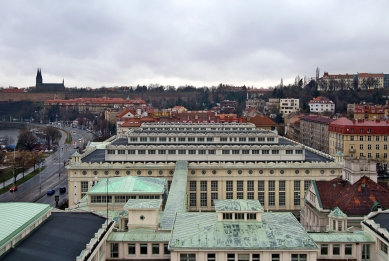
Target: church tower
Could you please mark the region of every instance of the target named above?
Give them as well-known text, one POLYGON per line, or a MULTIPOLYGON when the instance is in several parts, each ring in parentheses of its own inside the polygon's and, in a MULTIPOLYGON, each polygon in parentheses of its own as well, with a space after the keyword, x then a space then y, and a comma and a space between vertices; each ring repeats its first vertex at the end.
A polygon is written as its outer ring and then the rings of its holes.
POLYGON ((36 82, 36 86, 41 86, 43 82, 42 76, 41 74, 41 70, 39 67, 37 71, 36 82))

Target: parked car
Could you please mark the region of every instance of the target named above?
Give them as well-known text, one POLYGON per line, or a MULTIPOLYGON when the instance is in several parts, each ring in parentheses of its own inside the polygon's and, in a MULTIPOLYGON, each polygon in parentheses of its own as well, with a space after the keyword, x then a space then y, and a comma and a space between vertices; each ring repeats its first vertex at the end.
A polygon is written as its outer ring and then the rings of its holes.
POLYGON ((14 192, 18 190, 18 187, 17 186, 13 186, 10 188, 10 192, 14 192))
POLYGON ((54 195, 55 194, 55 190, 53 189, 47 191, 47 195, 54 195))
POLYGON ((65 193, 66 191, 66 187, 61 187, 59 190, 60 193, 65 193))

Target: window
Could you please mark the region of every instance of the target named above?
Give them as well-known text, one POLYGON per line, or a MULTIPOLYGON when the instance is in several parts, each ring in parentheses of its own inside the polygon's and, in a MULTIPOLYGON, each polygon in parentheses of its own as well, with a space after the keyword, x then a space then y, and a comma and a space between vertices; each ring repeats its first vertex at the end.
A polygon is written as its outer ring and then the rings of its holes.
POLYGON ((384 136, 384 141, 388 141, 388 136, 384 136))
POLYGON ((242 150, 242 154, 249 154, 249 150, 242 150))
POLYGON ((200 190, 203 191, 207 191, 207 181, 205 180, 201 180, 200 183, 200 190))
POLYGON ((151 155, 156 154, 156 150, 148 150, 148 154, 151 155))
POLYGON ((134 244, 128 244, 128 255, 135 255, 136 253, 136 245, 134 244))
POLYGON ((226 192, 226 199, 233 199, 233 192, 226 192))
POLYGON ((260 254, 252 254, 252 261, 260 261, 260 254))
POLYGON ((157 140, 157 138, 155 137, 150 137, 149 140, 150 138, 150 142, 156 142, 157 140))
POLYGON ((380 158, 380 153, 376 153, 376 157, 375 155, 376 159, 378 159, 380 158))
POLYGON ((279 194, 279 206, 284 206, 286 205, 285 201, 286 203, 285 198, 285 191, 280 191, 279 194))
MULTIPOLYGON (((265 155, 269 154, 269 150, 262 150, 262 154, 265 155)), ((253 152, 253 154, 254 154, 254 153, 253 152)))
POLYGON ((274 138, 267 138, 267 141, 270 142, 274 142, 274 138))
POLYGON ((324 255, 328 255, 328 244, 322 244, 321 247, 321 253, 319 254, 324 255))
POLYGON ((227 138, 223 137, 221 137, 220 140, 222 142, 227 142, 227 138))
POLYGON ((215 261, 216 259, 216 254, 214 253, 208 253, 207 256, 207 261, 215 261))
POLYGON ((164 244, 164 255, 170 255, 170 250, 168 248, 168 244, 164 244))
POLYGON ((190 193, 190 206, 192 207, 196 207, 196 193, 190 193))
POLYGON ((138 138, 137 140, 137 137, 131 137, 130 140, 132 142, 137 142, 138 138))
POLYGON ((272 254, 271 257, 271 261, 280 261, 280 254, 272 254))
POLYGON ((363 144, 360 144, 360 149, 363 150, 363 144))
POLYGON ((213 138, 207 138, 207 142, 213 142, 213 138))
POLYGON ((196 181, 190 181, 190 191, 196 191, 196 181))
POLYGON ((354 141, 354 136, 350 136, 350 141, 354 141))
POLYGON ((178 140, 180 142, 185 142, 186 138, 184 137, 179 137, 178 140))
POLYGON ((360 133, 363 133, 363 129, 361 127, 360 129, 360 133))
POLYGON ((346 244, 345 247, 345 255, 352 255, 352 245, 350 244, 346 244))
POLYGON ((115 150, 108 150, 108 154, 115 154, 115 150))
POLYGON ((338 244, 334 244, 332 247, 332 251, 333 249, 332 254, 335 255, 340 255, 340 245, 338 244))
POLYGON ((296 150, 296 154, 303 154, 303 151, 301 150, 296 150))
POLYGON ((370 261, 370 245, 364 244, 362 246, 362 261, 370 261))
POLYGON ((246 138, 244 137, 240 137, 239 140, 241 142, 245 142, 246 140, 246 138))
POLYGON ((197 141, 200 142, 204 142, 204 138, 199 138, 201 137, 197 138, 197 141))
POLYGON ((188 150, 188 154, 195 155, 196 154, 196 150, 188 150))
POLYGON ((144 155, 145 153, 146 155, 146 150, 138 150, 138 154, 144 155))
POLYGON ((293 154, 293 150, 286 150, 286 154, 289 155, 289 154, 293 154))
POLYGON ((386 153, 384 153, 384 158, 387 159, 388 158, 388 154, 386 153))
POLYGON ((243 191, 243 181, 239 180, 238 182, 237 180, 237 191, 243 191))
POLYGON ((291 254, 291 261, 306 261, 307 259, 307 254, 291 254))
POLYGON ((270 192, 269 190, 268 197, 269 195, 269 200, 268 205, 271 206, 275 206, 275 192, 270 192))
POLYGON ((304 180, 304 191, 307 191, 311 182, 310 180, 304 180))
POLYGON ((128 150, 128 154, 132 154, 130 155, 136 154, 135 151, 136 150, 128 150))
POLYGON ((206 153, 206 150, 198 150, 198 154, 203 155, 207 154, 206 153))
POLYGON ((247 220, 256 220, 256 213, 247 213, 247 220))
POLYGON ((226 181, 226 191, 233 191, 233 181, 226 181))
POLYGON ((202 206, 206 207, 207 205, 207 193, 200 193, 200 206, 202 206))
POLYGON ((158 154, 162 155, 160 154, 166 154, 166 150, 158 150, 158 154))
POLYGON ((159 245, 160 244, 152 244, 152 255, 159 255, 160 254, 159 245))
POLYGON ((178 150, 178 154, 182 154, 180 155, 185 154, 186 154, 186 150, 178 150))
POLYGON ((228 150, 222 150, 222 154, 230 154, 230 151, 228 150))
POLYGON ((368 150, 371 150, 371 144, 368 144, 368 150))
POLYGON ((117 243, 111 243, 110 246, 110 257, 113 258, 118 258, 119 256, 119 244, 117 243))
POLYGON ((359 136, 359 140, 361 141, 365 140, 362 138, 365 136, 359 136))
POLYGON ((214 206, 214 200, 217 200, 218 198, 218 193, 211 193, 211 206, 214 206))
POLYGON ((258 138, 259 143, 260 142, 264 142, 265 140, 265 138, 258 138))
POLYGON ((380 141, 380 136, 375 136, 375 140, 377 141, 380 141))
POLYGON ((376 144, 376 150, 379 150, 380 149, 380 145, 378 144, 376 144))
POLYGON ((255 155, 259 154, 259 150, 252 150, 252 154, 257 154, 255 155))
POLYGON ((232 220, 232 213, 223 213, 223 220, 232 220))
POLYGON ((368 141, 372 141, 372 136, 367 136, 368 140, 368 141))
POLYGON ((244 213, 235 213, 235 220, 244 220, 244 213))
POLYGON ((279 150, 272 150, 272 154, 279 154, 279 150))
POLYGON ((118 150, 118 154, 122 154, 120 155, 125 154, 125 150, 118 150))
POLYGON ((380 241, 380 250, 384 252, 386 255, 388 252, 388 246, 382 241, 380 241))
POLYGON ((249 140, 249 142, 255 142, 255 138, 251 137, 247 140, 249 140))
POLYGON ((140 137, 140 141, 143 142, 147 142, 147 137, 140 137))
POLYGON ((372 154, 370 153, 368 153, 368 158, 372 158, 372 154))
POLYGON ((239 150, 232 150, 232 154, 239 154, 239 150))
POLYGON ((215 150, 208 150, 208 154, 211 155, 215 155, 215 150))
MULTIPOLYGON (((248 181, 247 182, 247 191, 254 191, 254 181, 250 180, 248 181)), ((243 187, 243 184, 242 185, 243 187)))
POLYGON ((166 137, 160 137, 159 140, 161 142, 166 142, 166 137))
POLYGON ((180 261, 196 261, 196 254, 180 254, 180 261))
POLYGON ((211 191, 218 191, 218 181, 211 181, 211 191))
POLYGON ((269 187, 269 191, 275 191, 275 181, 271 181, 271 179, 268 183, 269 187))
POLYGON ((227 261, 235 261, 235 254, 231 253, 228 253, 227 256, 227 261))
POLYGON ((238 261, 249 261, 250 259, 250 254, 238 254, 238 261))
POLYGON ((188 137, 188 142, 194 142, 195 140, 195 138, 193 137, 188 137))
POLYGON ((176 154, 176 150, 168 150, 168 154, 176 154))

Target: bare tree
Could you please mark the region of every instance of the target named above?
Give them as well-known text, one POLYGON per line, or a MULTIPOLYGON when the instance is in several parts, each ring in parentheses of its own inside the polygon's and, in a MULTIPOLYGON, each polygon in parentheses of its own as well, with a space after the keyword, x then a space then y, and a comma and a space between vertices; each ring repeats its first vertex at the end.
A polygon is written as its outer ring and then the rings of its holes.
POLYGON ((43 155, 41 153, 34 151, 30 153, 30 157, 31 163, 32 164, 34 168, 34 173, 36 169, 36 164, 40 163, 43 159, 43 155))
POLYGON ((22 130, 18 137, 18 145, 23 149, 31 151, 35 147, 37 140, 35 134, 27 130, 24 130, 23 132, 22 130))
POLYGON ((59 139, 60 135, 61 135, 59 130, 51 126, 47 126, 47 127, 43 129, 43 131, 46 136, 46 140, 48 145, 48 149, 51 149, 52 146, 51 142, 53 142, 57 139, 59 139))

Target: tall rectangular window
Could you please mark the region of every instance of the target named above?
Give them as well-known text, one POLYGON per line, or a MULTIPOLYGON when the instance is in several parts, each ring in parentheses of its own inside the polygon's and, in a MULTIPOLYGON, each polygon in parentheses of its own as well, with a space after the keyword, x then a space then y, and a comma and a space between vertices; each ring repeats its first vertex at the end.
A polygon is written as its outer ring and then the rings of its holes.
POLYGON ((328 244, 321 244, 320 248, 321 248, 320 256, 321 255, 328 255, 328 244))
POLYGON ((152 244, 152 255, 159 255, 160 254, 159 245, 160 244, 152 244))
POLYGON ((333 250, 332 253, 334 255, 340 255, 340 245, 338 244, 333 244, 332 249, 333 250))
POLYGON ((243 181, 242 180, 238 180, 237 183, 237 191, 243 191, 244 190, 243 181))
POLYGON ((272 254, 271 257, 271 261, 280 261, 280 254, 272 254))
POLYGON ((291 254, 291 261, 307 261, 307 254, 291 254))
POLYGON ((264 193, 265 193, 264 185, 264 181, 258 181, 258 199, 262 206, 264 206, 265 202, 264 201, 265 197, 264 193))
POLYGON ((269 191, 275 191, 275 181, 273 180, 269 180, 268 183, 269 187, 269 191))
POLYGON ((190 181, 189 185, 190 183, 190 191, 196 191, 197 190, 196 185, 196 181, 190 181))
POLYGON ((218 191, 218 181, 211 181, 211 191, 218 191))
POLYGON ((311 182, 310 180, 304 180, 304 191, 307 191, 311 182))
POLYGON ((119 256, 119 244, 117 243, 110 243, 110 257, 113 258, 118 258, 119 256))
POLYGON ((214 253, 208 253, 207 256, 207 261, 216 261, 216 254, 214 253))
POLYGON ((352 255, 352 244, 346 244, 345 247, 345 255, 352 255))
POLYGON ((200 190, 203 191, 207 191, 207 181, 200 181, 200 190))
POLYGON ((197 203, 196 205, 196 193, 190 193, 190 206, 192 207, 196 207, 197 203))
POLYGON ((233 191, 233 181, 226 181, 226 191, 233 191))
POLYGON ((164 244, 164 255, 170 255, 170 250, 168 248, 168 244, 164 244))
POLYGON ((134 244, 128 244, 128 255, 135 255, 136 253, 136 245, 134 244))
POLYGON ((207 205, 207 193, 200 193, 200 204, 202 207, 206 207, 207 205))
POLYGON ((211 206, 214 206, 214 200, 217 200, 218 198, 218 193, 214 192, 212 193, 211 194, 211 206))

